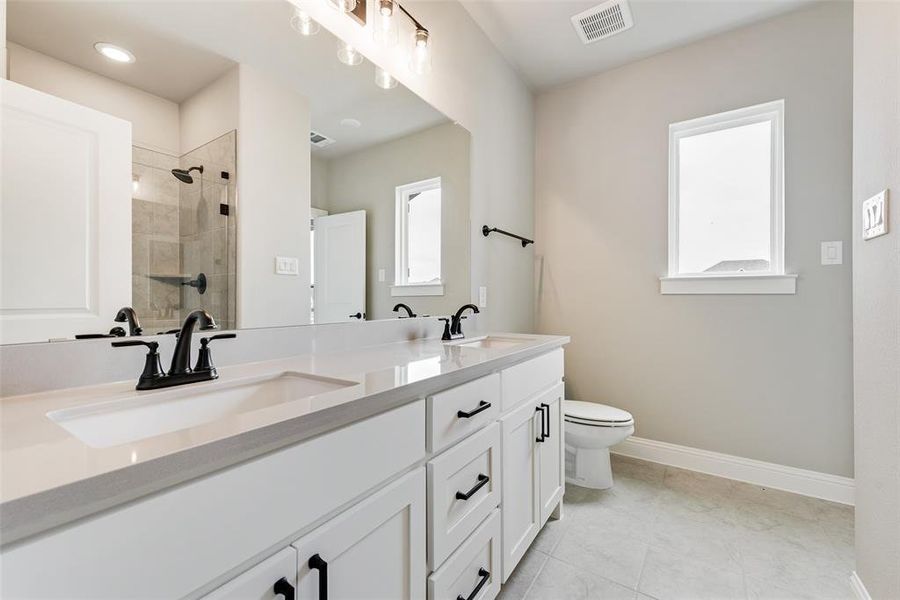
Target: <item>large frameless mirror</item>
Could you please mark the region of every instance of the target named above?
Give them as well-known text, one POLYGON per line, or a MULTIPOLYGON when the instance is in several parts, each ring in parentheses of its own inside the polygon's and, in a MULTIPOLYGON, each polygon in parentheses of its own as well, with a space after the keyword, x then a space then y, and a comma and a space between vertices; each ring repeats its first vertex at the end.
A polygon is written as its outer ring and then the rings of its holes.
POLYGON ((133 1, 104 2, 14 0, 7 2, 8 81, 3 83, 2 260, 0 306, 0 344, 133 334, 152 335, 173 331, 191 310, 205 308, 223 328, 266 327, 446 314, 469 300, 469 133, 283 0, 212 3, 133 1))

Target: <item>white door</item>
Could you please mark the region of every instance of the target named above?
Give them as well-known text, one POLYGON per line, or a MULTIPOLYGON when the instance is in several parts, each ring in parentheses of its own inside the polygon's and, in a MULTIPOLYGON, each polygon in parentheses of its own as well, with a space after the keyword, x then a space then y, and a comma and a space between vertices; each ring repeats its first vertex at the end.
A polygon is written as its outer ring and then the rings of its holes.
POLYGON ((545 523, 562 498, 564 491, 564 444, 561 413, 564 385, 560 384, 539 399, 538 406, 544 408, 549 421, 546 429, 548 433, 543 442, 538 443, 540 458, 539 476, 540 486, 541 526, 545 523))
POLYGON ((131 123, 6 80, 0 80, 2 95, 2 187, 0 193, 0 344, 70 338, 79 333, 107 332, 118 309, 131 304, 131 123))
POLYGON ((501 420, 502 428, 502 525, 503 581, 504 584, 540 530, 539 482, 539 453, 537 440, 541 432, 541 411, 533 402, 529 402, 516 409, 501 420))
POLYGON ((298 553, 298 599, 309 599, 326 597, 330 600, 424 600, 426 579, 425 541, 425 468, 419 468, 349 509, 293 544, 298 553), (324 586, 328 594, 321 593, 324 586))
POLYGON ((366 283, 366 211, 354 211, 345 213, 317 217, 313 220, 314 238, 314 320, 315 324, 365 319, 366 283))
POLYGON ((203 600, 291 600, 295 598, 297 563, 297 557, 296 550, 291 546, 280 551, 273 556, 244 572, 204 597, 203 600))

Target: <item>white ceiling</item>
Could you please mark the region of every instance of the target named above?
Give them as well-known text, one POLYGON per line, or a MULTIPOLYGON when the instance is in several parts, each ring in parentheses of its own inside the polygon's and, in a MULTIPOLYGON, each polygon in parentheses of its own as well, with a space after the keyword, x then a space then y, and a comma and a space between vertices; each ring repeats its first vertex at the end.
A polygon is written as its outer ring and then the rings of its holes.
POLYGON ((312 128, 338 141, 325 149, 313 149, 316 154, 327 159, 447 122, 448 118, 401 84, 393 90, 383 90, 374 85, 374 65, 366 61, 352 68, 337 62, 337 39, 324 29, 311 38, 297 35, 288 24, 292 8, 285 0, 183 1, 153 0, 9 0, 7 11, 8 38, 13 42, 179 103, 210 83, 238 62, 256 67, 310 98, 312 128), (113 64, 92 50, 96 41, 112 42, 130 50, 138 59, 132 64, 113 64), (345 118, 357 119, 363 125, 355 130, 339 124, 345 118))
POLYGON ((587 45, 582 44, 574 29, 569 17, 599 4, 603 0, 461 0, 466 9, 508 60, 521 74, 532 88, 540 90, 613 68, 688 43, 799 8, 814 0, 629 0, 635 24, 632 28, 615 36, 587 45))

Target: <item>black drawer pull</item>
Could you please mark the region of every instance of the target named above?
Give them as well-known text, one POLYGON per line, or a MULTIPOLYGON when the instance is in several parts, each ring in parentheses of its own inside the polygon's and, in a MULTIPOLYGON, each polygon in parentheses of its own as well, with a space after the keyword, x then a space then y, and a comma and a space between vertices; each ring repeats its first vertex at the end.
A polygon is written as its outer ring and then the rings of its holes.
POLYGON ((467 500, 490 481, 490 477, 483 474, 479 474, 477 479, 477 483, 466 493, 457 491, 455 495, 456 499, 463 500, 467 500))
POLYGON ((545 403, 541 403, 540 405, 542 409, 545 409, 546 421, 546 433, 542 435, 544 435, 546 440, 551 437, 550 417, 550 406, 545 403))
POLYGON ((545 441, 544 428, 544 412, 542 407, 536 405, 535 410, 536 412, 540 412, 541 416, 541 430, 539 434, 540 437, 536 437, 536 441, 541 443, 545 441))
POLYGON ((460 410, 457 413, 458 418, 470 418, 486 410, 492 406, 490 402, 480 401, 478 407, 468 412, 460 410))
POLYGON ((459 595, 456 600, 474 600, 478 594, 484 586, 488 581, 492 573, 481 567, 478 572, 479 577, 481 578, 476 586, 470 594, 466 597, 459 595))
POLYGON ((285 600, 295 600, 295 589, 286 578, 283 577, 274 584, 273 589, 274 594, 283 596, 285 600))
POLYGON ((319 571, 319 600, 327 600, 328 596, 328 578, 327 569, 328 565, 326 561, 321 558, 319 554, 315 554, 309 559, 308 563, 309 569, 315 569, 319 571))

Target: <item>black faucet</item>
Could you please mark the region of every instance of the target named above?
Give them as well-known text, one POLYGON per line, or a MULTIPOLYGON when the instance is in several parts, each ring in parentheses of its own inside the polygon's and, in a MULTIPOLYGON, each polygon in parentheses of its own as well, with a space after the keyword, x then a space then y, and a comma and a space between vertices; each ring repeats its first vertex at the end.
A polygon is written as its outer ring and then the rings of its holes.
POLYGON ((198 309, 193 311, 186 317, 178 335, 176 344, 169 373, 170 376, 175 375, 187 374, 191 373, 190 361, 192 337, 194 326, 199 322, 201 330, 209 330, 218 328, 216 322, 209 313, 202 309, 198 309))
POLYGON ((444 341, 463 338, 464 336, 461 325, 461 321, 467 317, 462 314, 467 310, 470 309, 477 314, 480 312, 477 306, 473 304, 465 304, 450 318, 442 318, 438 320, 445 321, 445 326, 442 338, 444 341))
POLYGON ((143 331, 136 313, 132 307, 127 306, 120 309, 116 315, 114 321, 121 323, 128 322, 129 336, 138 336, 142 335, 143 331))
POLYGON ((188 315, 178 335, 170 370, 167 374, 162 369, 158 346, 158 342, 137 340, 113 342, 112 347, 122 347, 143 345, 148 347, 144 369, 135 388, 141 390, 150 390, 216 379, 218 375, 216 368, 212 361, 208 346, 211 341, 219 339, 231 339, 236 337, 235 333, 217 335, 201 339, 201 347, 196 366, 191 370, 190 363, 191 340, 194 327, 199 321, 201 330, 215 329, 217 327, 211 315, 203 310, 195 310, 188 315))
MULTIPOLYGON (((418 317, 412 310, 409 306, 403 303, 398 303, 393 307, 393 312, 397 312, 401 309, 404 309, 407 313, 408 318, 413 318, 418 317)), ((398 318, 404 318, 401 314, 398 318)))

